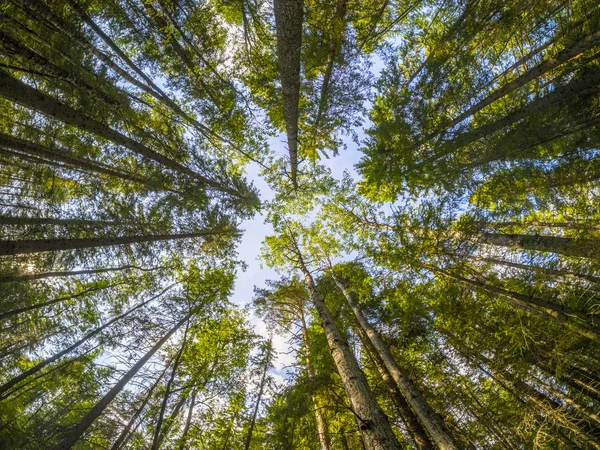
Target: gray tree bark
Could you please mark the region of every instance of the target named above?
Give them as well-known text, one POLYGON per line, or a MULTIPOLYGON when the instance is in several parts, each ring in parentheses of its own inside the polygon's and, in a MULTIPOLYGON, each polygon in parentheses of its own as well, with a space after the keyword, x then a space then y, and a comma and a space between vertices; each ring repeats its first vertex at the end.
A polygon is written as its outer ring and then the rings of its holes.
POLYGON ((376 401, 370 389, 366 378, 359 365, 354 354, 338 328, 331 313, 317 289, 312 276, 308 270, 299 252, 300 267, 304 275, 305 284, 310 294, 311 299, 319 315, 335 365, 341 378, 352 409, 358 422, 362 437, 368 450, 400 450, 401 446, 393 432, 386 415, 376 401))
POLYGON ((398 388, 437 446, 441 449, 458 450, 460 447, 445 424, 441 416, 434 411, 425 398, 423 394, 410 378, 406 376, 395 360, 389 348, 383 341, 375 329, 367 321, 355 300, 345 287, 337 278, 332 269, 331 273, 336 284, 344 296, 355 315, 360 326, 364 331, 384 363, 386 368, 396 383, 398 388))
POLYGON ((298 147, 298 132, 300 85, 300 72, 303 14, 303 0, 274 0, 274 6, 276 26, 278 62, 282 88, 284 120, 286 124, 286 129, 291 169, 291 176, 294 187, 297 187, 298 147))
POLYGON ((107 393, 82 419, 79 423, 73 430, 69 432, 63 440, 50 450, 67 450, 71 449, 87 430, 103 412, 117 395, 121 392, 124 387, 177 330, 190 318, 187 316, 178 323, 145 354, 107 393))

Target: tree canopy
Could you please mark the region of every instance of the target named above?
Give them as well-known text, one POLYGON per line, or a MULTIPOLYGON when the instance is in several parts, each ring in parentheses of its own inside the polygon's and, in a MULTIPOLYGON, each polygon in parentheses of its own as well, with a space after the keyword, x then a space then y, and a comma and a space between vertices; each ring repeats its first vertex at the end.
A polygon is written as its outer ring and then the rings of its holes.
POLYGON ((287 450, 504 449, 600 449, 600 6, 593 0, 372 0, 3 0, 0 7, 0 449, 130 449, 287 450), (239 275, 251 265, 254 289, 241 287, 239 275), (259 255, 244 250, 247 240, 262 240, 259 255))

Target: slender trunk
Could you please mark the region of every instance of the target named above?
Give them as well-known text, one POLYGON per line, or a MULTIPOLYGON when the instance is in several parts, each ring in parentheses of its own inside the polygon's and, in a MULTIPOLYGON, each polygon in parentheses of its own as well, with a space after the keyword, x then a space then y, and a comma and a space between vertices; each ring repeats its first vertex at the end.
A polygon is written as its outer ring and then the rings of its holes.
POLYGON ((389 0, 383 0, 381 5, 376 14, 371 18, 371 22, 369 31, 358 47, 357 55, 359 51, 360 52, 371 39, 371 36, 376 35, 376 32, 379 22, 383 16, 385 11, 389 4, 389 0))
MULTIPOLYGON (((69 39, 92 54, 108 67, 114 72, 133 85, 161 101, 160 91, 155 91, 148 86, 142 83, 122 68, 116 63, 105 53, 98 49, 81 34, 65 23, 58 17, 42 2, 31 0, 21 0, 28 13, 38 21, 45 21, 58 31, 62 32, 69 39)), ((108 42, 106 42, 112 50, 119 55, 124 53, 117 47, 113 48, 108 42)), ((148 81, 150 86, 156 86, 151 80, 144 75, 142 78, 148 81)))
POLYGON ((347 439, 346 434, 344 429, 340 429, 339 433, 340 435, 340 442, 342 449, 343 450, 350 450, 347 439))
POLYGON ((189 73, 211 100, 217 107, 221 108, 221 102, 218 97, 214 95, 211 88, 207 85, 202 76, 198 76, 198 67, 194 62, 192 57, 184 47, 182 47, 178 40, 172 33, 169 23, 161 13, 161 12, 154 8, 151 2, 144 2, 144 6, 147 15, 158 31, 169 46, 174 54, 178 55, 181 60, 187 68, 189 73))
POLYGON ((164 421, 163 428, 158 439, 157 449, 160 448, 165 438, 168 434, 172 426, 177 418, 185 403, 188 398, 181 396, 178 402, 168 418, 164 421))
POLYGON ((9 100, 15 102, 85 131, 97 135, 114 143, 125 147, 139 155, 177 172, 189 176, 199 182, 215 189, 236 196, 240 196, 235 191, 203 176, 162 154, 152 150, 143 144, 101 123, 79 111, 14 78, 0 68, 0 95, 9 100))
POLYGON ((326 112, 327 99, 329 90, 329 86, 333 69, 334 62, 338 52, 341 41, 340 37, 344 30, 344 19, 347 7, 347 0, 338 0, 336 7, 336 13, 333 21, 332 32, 332 37, 330 41, 326 67, 321 87, 320 95, 317 114, 314 126, 314 134, 317 135, 322 116, 326 112))
POLYGON ((188 315, 180 321, 147 352, 110 390, 81 420, 75 428, 69 432, 61 442, 52 448, 52 450, 67 450, 71 449, 87 430, 103 412, 106 408, 128 383, 147 362, 183 324, 190 320, 188 315))
POLYGON ((569 271, 562 269, 554 269, 536 266, 517 263, 493 258, 481 257, 470 257, 471 259, 491 263, 497 265, 501 265, 535 272, 540 274, 575 279, 580 279, 595 283, 600 283, 600 277, 585 274, 569 272, 569 271))
POLYGON ((125 427, 119 435, 119 436, 112 446, 110 450, 118 450, 125 445, 126 439, 134 424, 137 420, 150 400, 153 393, 157 387, 159 385, 160 381, 167 371, 170 365, 170 361, 165 367, 159 376, 156 380, 148 390, 142 402, 136 410, 125 427))
MULTIPOLYGON (((59 26, 65 34, 73 38, 80 45, 87 49, 111 69, 132 84, 145 92, 164 104, 181 117, 205 135, 209 134, 221 138, 209 129, 187 114, 129 58, 108 35, 105 34, 102 30, 76 1, 72 0, 68 0, 68 3, 73 9, 83 20, 108 46, 117 55, 147 84, 142 83, 132 76, 113 61, 109 56, 102 52, 81 36, 75 35, 68 30, 66 25, 60 24, 59 26)), ((45 17, 51 17, 54 23, 58 19, 48 11, 41 11, 45 17)), ((32 0, 24 0, 29 4, 32 0)))
POLYGON ((480 288, 488 293, 496 295, 510 305, 527 313, 540 315, 550 320, 570 328, 583 336, 596 341, 600 341, 600 329, 589 321, 591 320, 583 313, 572 311, 565 307, 560 305, 550 303, 543 299, 493 286, 482 281, 465 278, 459 275, 455 275, 438 269, 429 269, 436 273, 441 274, 449 278, 457 280, 470 287, 475 288, 480 288))
POLYGON ((416 165, 413 170, 417 170, 426 164, 440 159, 456 150, 482 138, 498 131, 533 114, 539 113, 554 105, 563 103, 572 97, 577 96, 582 97, 590 95, 596 95, 600 89, 600 70, 595 70, 575 79, 567 84, 560 86, 545 96, 532 101, 518 110, 507 114, 495 121, 480 126, 474 129, 458 135, 454 138, 443 143, 434 151, 432 155, 424 159, 416 165))
POLYGON ((209 230, 203 232, 175 234, 143 235, 115 237, 89 238, 30 240, 0 241, 0 256, 9 255, 15 255, 64 250, 105 247, 150 242, 167 241, 194 238, 224 234, 234 234, 233 230, 214 231, 209 230))
MULTIPOLYGON (((19 42, 15 40, 10 36, 0 31, 0 46, 5 50, 1 51, 12 59, 19 55, 24 62, 40 70, 32 70, 20 67, 10 66, 2 66, 15 70, 37 75, 61 80, 79 89, 90 96, 96 101, 100 100, 111 107, 118 106, 119 102, 106 93, 87 83, 84 79, 75 77, 72 73, 57 66, 43 56, 19 42)), ((0 13, 0 19, 11 19, 0 13)))
POLYGON ((417 416, 423 426, 428 432, 435 444, 441 449, 459 449, 460 447, 445 424, 441 416, 433 410, 420 390, 416 385, 404 372, 396 362, 389 348, 383 341, 375 329, 367 321, 354 298, 337 278, 331 269, 332 277, 353 311, 360 326, 364 331, 384 363, 406 401, 417 416))
MULTIPOLYGON (((331 441, 329 433, 327 421, 321 409, 317 396, 312 393, 311 397, 315 411, 315 417, 316 421, 318 438, 320 443, 321 450, 329 450, 331 446, 331 441)), ((315 381, 315 373, 312 364, 312 352, 303 308, 303 304, 300 308, 300 314, 303 339, 306 351, 306 356, 305 361, 310 383, 315 381)))
POLYGON ((283 110, 290 158, 291 178, 295 188, 297 188, 298 144, 298 130, 300 87, 300 69, 303 15, 303 0, 274 0, 274 6, 277 41, 277 55, 282 88, 283 110))
POLYGON ((152 450, 158 450, 161 438, 161 434, 165 411, 171 391, 171 387, 174 381, 186 343, 188 329, 187 326, 184 335, 180 349, 176 356, 171 374, 167 383, 156 426, 151 447, 152 450))
MULTIPOLYGON (((508 379, 503 372, 497 370, 489 363, 493 362, 479 353, 474 351, 470 348, 464 349, 453 344, 453 348, 470 363, 474 365, 507 392, 513 396, 521 404, 532 411, 537 420, 541 423, 550 422, 556 430, 557 434, 556 438, 568 446, 565 448, 573 448, 573 441, 562 432, 561 428, 565 426, 565 421, 556 421, 556 412, 561 409, 561 405, 550 404, 541 398, 541 394, 529 388, 528 384, 518 385, 514 383, 515 379, 508 379)), ((567 429, 580 437, 585 436, 578 427, 572 424, 567 419, 567 429)), ((445 334, 453 339, 457 339, 452 333, 445 330, 440 330, 445 334)), ((594 448, 598 448, 595 444, 594 448)))
POLYGON ((149 186, 154 189, 169 190, 157 183, 154 183, 150 180, 144 179, 128 173, 115 170, 109 166, 95 161, 81 158, 76 156, 70 152, 60 148, 43 146, 34 142, 25 140, 12 136, 0 133, 0 147, 12 149, 42 158, 49 163, 61 162, 71 167, 87 172, 97 173, 149 186))
POLYGON ((592 420, 598 424, 600 424, 600 416, 593 411, 589 408, 574 400, 559 390, 548 384, 542 380, 536 377, 535 382, 539 384, 544 390, 549 392, 552 395, 571 407, 575 411, 588 420, 592 420))
POLYGON ((533 49, 525 55, 520 58, 513 64, 484 85, 480 90, 480 92, 487 89, 497 81, 503 78, 511 72, 556 42, 564 37, 564 29, 573 30, 590 18, 587 13, 585 16, 575 21, 568 23, 564 28, 560 28, 551 39, 547 41, 543 44, 533 49))
POLYGON ((304 275, 305 284, 310 294, 311 299, 319 315, 323 329, 326 335, 331 354, 349 399, 352 410, 359 424, 360 431, 368 450, 399 450, 401 447, 391 427, 385 414, 376 401, 369 387, 367 380, 346 340, 338 328, 331 313, 317 289, 312 276, 306 267, 299 251, 298 255, 300 262, 300 267, 304 275))
POLYGON ((434 447, 421 423, 400 391, 398 386, 385 366, 384 362, 362 327, 359 326, 355 328, 370 357, 375 365, 380 376, 387 387, 388 391, 402 418, 412 438, 419 449, 434 449, 434 447))
POLYGON ((64 301, 81 297, 93 292, 100 290, 118 286, 124 284, 124 282, 104 286, 91 288, 70 296, 56 298, 48 301, 20 308, 17 308, 0 314, 0 321, 16 315, 32 310, 41 308, 64 301))
POLYGON ((73 351, 113 324, 128 316, 137 310, 158 298, 175 285, 171 285, 156 295, 132 308, 126 312, 115 317, 107 322, 103 325, 85 334, 83 337, 67 348, 44 360, 0 386, 0 398, 5 398, 11 395, 10 389, 22 381, 35 374, 50 364, 58 360, 63 356, 73 351))
POLYGON ((598 249, 600 249, 600 241, 593 239, 580 239, 567 237, 536 235, 510 234, 504 234, 484 232, 474 234, 472 239, 479 242, 492 245, 525 250, 554 253, 572 257, 581 257, 594 259, 598 257, 598 249))
POLYGON ((528 70, 514 80, 504 85, 485 98, 462 113, 457 117, 444 126, 446 130, 453 127, 467 118, 475 114, 492 103, 553 69, 578 56, 582 53, 598 44, 600 40, 600 31, 586 36, 578 42, 570 47, 562 50, 553 57, 547 59, 528 70))
POLYGON ((42 217, 21 217, 0 215, 0 225, 15 225, 19 226, 36 225, 63 225, 68 226, 85 225, 94 226, 117 225, 120 223, 116 221, 85 219, 72 219, 70 218, 66 219, 42 217))
POLYGON ((74 271, 63 271, 49 272, 34 274, 15 275, 5 276, 0 276, 0 283, 19 282, 31 281, 49 278, 68 277, 82 275, 98 274, 103 273, 125 271, 123 270, 134 269, 139 270, 144 272, 148 272, 163 268, 165 267, 158 267, 146 269, 147 268, 141 268, 134 265, 129 265, 125 266, 111 268, 93 269, 74 271))
POLYGON ((185 450, 186 446, 185 448, 187 438, 187 434, 191 426, 194 408, 196 401, 197 390, 193 389, 189 407, 185 425, 180 438, 179 450, 185 450))
POLYGON ((78 3, 76 0, 66 0, 66 2, 83 20, 104 42, 121 59, 142 79, 146 82, 148 86, 143 86, 143 90, 160 100, 167 98, 166 94, 131 60, 109 36, 105 33, 101 29, 78 3), (151 89, 147 89, 149 85, 151 89))
POLYGON ((251 443, 254 428, 260 405, 266 382, 267 372, 269 365, 271 357, 271 353, 270 342, 265 357, 263 371, 261 379, 260 388, 251 420, 248 432, 246 436, 244 448, 245 450, 249 450, 251 443))

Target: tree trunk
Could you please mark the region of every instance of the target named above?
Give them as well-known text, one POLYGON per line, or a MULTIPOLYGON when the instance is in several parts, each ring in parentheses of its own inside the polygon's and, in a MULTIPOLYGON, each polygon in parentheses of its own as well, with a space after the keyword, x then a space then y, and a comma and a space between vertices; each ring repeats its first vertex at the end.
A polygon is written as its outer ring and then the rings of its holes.
POLYGON ((0 276, 0 283, 21 282, 37 280, 49 278, 66 277, 114 272, 124 271, 130 269, 136 269, 144 272, 148 272, 163 268, 165 267, 159 267, 147 269, 138 267, 134 265, 129 265, 125 266, 111 268, 93 269, 74 271, 49 272, 34 274, 13 275, 7 276, 0 276))
POLYGON ((331 268, 332 277, 353 311, 360 326, 364 331, 384 363, 386 368, 396 383, 401 393, 431 437, 434 443, 441 449, 451 449, 456 450, 460 447, 445 424, 441 416, 433 410, 420 390, 410 378, 406 376, 395 360, 389 348, 383 341, 377 332, 367 321, 355 300, 335 275, 331 268))
POLYGON ((510 234, 504 234, 484 232, 474 234, 472 239, 478 242, 492 245, 525 250, 554 253, 572 257, 581 257, 593 259, 598 258, 598 251, 600 248, 600 241, 593 239, 579 239, 567 237, 536 235, 510 234))
POLYGON ((179 42, 172 32, 168 22, 158 10, 154 8, 151 2, 144 2, 143 4, 150 21, 154 24, 166 43, 170 46, 174 54, 178 56, 187 68, 189 73, 204 92, 217 107, 221 108, 221 102, 217 96, 215 96, 211 89, 205 82, 202 76, 198 75, 199 70, 198 66, 194 63, 192 56, 188 52, 179 42))
MULTIPOLYGON (((320 443, 321 450, 329 450, 331 446, 331 441, 329 433, 327 421, 321 409, 317 396, 313 394, 311 397, 315 411, 315 417, 316 421, 318 438, 320 443)), ((309 382, 314 382, 315 378, 315 373, 312 364, 312 353, 305 317, 302 304, 300 308, 300 314, 303 339, 306 350, 306 356, 305 361, 309 379, 309 382)))
POLYGON ((9 100, 27 107, 68 124, 106 139, 118 145, 124 146, 139 155, 174 171, 186 175, 199 182, 220 191, 239 197, 241 195, 232 189, 224 186, 201 175, 175 161, 120 133, 77 110, 14 78, 0 68, 0 95, 9 100))
POLYGON ((24 307, 11 310, 0 314, 0 321, 16 315, 32 310, 41 308, 67 300, 81 297, 93 292, 103 289, 106 289, 124 284, 124 282, 117 283, 100 287, 96 287, 85 290, 77 294, 71 295, 69 296, 56 298, 48 301, 24 307))
MULTIPOLYGON (((102 30, 76 1, 72 0, 68 0, 68 3, 73 9, 83 20, 108 46, 116 54, 139 76, 143 79, 146 84, 139 81, 118 65, 107 55, 98 49, 89 42, 84 37, 70 31, 66 24, 58 24, 58 26, 66 35, 71 37, 80 45, 87 49, 99 59, 107 66, 116 73, 132 84, 164 104, 181 117, 201 132, 206 135, 210 134, 219 138, 219 136, 187 114, 128 57, 109 36, 105 34, 102 30)), ((41 11, 39 5, 32 4, 31 0, 23 0, 31 7, 35 9, 45 17, 51 19, 54 24, 58 19, 47 10, 41 11)))
POLYGON ((233 230, 214 231, 210 230, 208 231, 194 233, 172 234, 145 235, 114 237, 90 238, 59 239, 26 240, 4 241, 0 241, 0 256, 9 255, 15 255, 64 250, 105 247, 150 242, 177 240, 225 234, 235 234, 233 230))
POLYGON ((68 165, 70 167, 87 172, 97 173, 137 183, 148 186, 154 189, 165 190, 169 190, 162 186, 158 183, 154 183, 150 180, 144 179, 128 173, 115 170, 104 164, 94 161, 80 158, 65 150, 54 147, 46 147, 34 142, 28 141, 12 136, 0 133, 0 147, 12 149, 32 155, 38 156, 52 162, 58 161, 68 165))
POLYGON ((298 146, 298 130, 300 87, 300 70, 303 16, 303 0, 274 0, 274 6, 277 41, 277 55, 282 88, 283 110, 290 158, 291 176, 294 187, 297 188, 298 146))
POLYGON ((333 21, 332 32, 332 37, 330 41, 326 67, 321 88, 317 114, 314 126, 314 135, 317 135, 322 116, 326 110, 329 87, 335 59, 339 50, 338 49, 341 44, 340 36, 344 30, 344 19, 347 7, 347 0, 338 0, 336 8, 336 13, 333 21))
POLYGON ((42 217, 21 217, 0 215, 0 225, 14 225, 18 226, 37 225, 57 225, 72 226, 83 225, 94 226, 115 225, 119 225, 119 222, 115 221, 86 219, 72 219, 70 218, 66 219, 42 217))
POLYGON ((417 170, 426 164, 440 159, 456 150, 484 137, 501 130, 533 114, 541 112, 551 106, 563 103, 570 98, 574 96, 585 97, 583 96, 596 95, 600 90, 600 70, 595 70, 575 79, 567 84, 560 86, 545 96, 532 101, 516 111, 507 114, 495 121, 480 126, 474 129, 458 135, 456 137, 441 144, 439 148, 433 151, 432 155, 424 159, 416 165, 413 170, 417 170))
POLYGON ((145 354, 109 391, 82 419, 76 427, 66 435, 62 441, 50 450, 68 450, 72 448, 79 439, 83 436, 86 431, 103 412, 106 408, 125 386, 147 362, 165 343, 182 325, 188 321, 190 316, 188 315, 178 323, 145 354))
POLYGON ((161 431, 167 404, 171 391, 171 387, 174 381, 186 343, 187 335, 189 324, 186 328, 180 349, 176 356, 171 374, 167 383, 156 426, 151 446, 151 450, 158 450, 161 439, 161 431))
POLYGON ((114 323, 126 317, 132 313, 158 298, 174 286, 174 283, 158 294, 132 308, 126 312, 115 317, 107 322, 103 325, 87 333, 83 337, 67 348, 40 362, 33 367, 29 369, 0 386, 0 398, 5 398, 11 395, 8 391, 13 387, 30 376, 35 374, 50 364, 58 360, 63 356, 73 351, 107 328, 114 323))
POLYGON ((126 426, 122 431, 117 439, 111 448, 111 450, 120 450, 120 448, 126 444, 126 439, 134 424, 143 411, 145 407, 149 402, 154 391, 156 389, 165 373, 166 373, 170 365, 170 361, 153 384, 149 389, 142 402, 133 415, 126 426))
POLYGON ((187 434, 191 426, 192 418, 194 408, 196 401, 197 390, 193 389, 190 404, 187 416, 186 421, 180 440, 179 450, 185 450, 185 446, 187 438, 187 434))
POLYGON ((502 265, 508 267, 519 268, 517 269, 532 271, 540 274, 560 277, 580 279, 595 283, 600 283, 600 277, 585 274, 569 272, 569 271, 562 269, 554 269, 529 265, 491 258, 483 257, 470 257, 471 259, 491 263, 497 265, 502 265))
POLYGON ((459 281, 470 287, 478 287, 489 293, 496 294, 511 306, 529 313, 541 315, 550 320, 572 329, 583 336, 596 341, 600 341, 600 329, 589 321, 591 320, 583 313, 572 311, 567 308, 560 305, 550 303, 543 299, 493 286, 481 281, 469 279, 458 275, 454 275, 438 269, 430 269, 434 272, 459 281))
MULTIPOLYGON (((479 90, 480 92, 487 89, 497 81, 503 78, 511 72, 556 42, 564 37, 564 29, 574 30, 577 27, 589 19, 590 15, 586 14, 585 16, 575 21, 573 21, 565 25, 563 29, 559 29, 552 38, 541 45, 533 49, 501 73, 488 82, 479 90)), ((591 11, 587 12, 591 14, 591 11)))
POLYGON ((269 366, 271 358, 271 342, 269 342, 269 346, 267 350, 267 354, 265 355, 263 371, 261 379, 260 388, 251 420, 248 432, 246 436, 244 448, 245 450, 249 450, 251 443, 254 428, 260 405, 266 382, 267 373, 269 366))
POLYGON ((300 267, 304 275, 305 284, 310 294, 311 299, 319 315, 323 329, 326 335, 331 354, 349 399, 352 410, 359 423, 360 430, 368 450, 400 450, 400 445, 391 427, 385 414, 376 401, 369 387, 367 380, 346 340, 342 335, 336 324, 332 315, 320 294, 317 290, 312 276, 306 267, 301 256, 298 251, 298 256, 300 260, 300 267))
POLYGON ((361 326, 360 325, 355 328, 370 357, 375 365, 380 376, 387 387, 391 397, 399 412, 412 438, 416 444, 418 449, 425 450, 435 449, 421 423, 400 391, 396 383, 387 369, 383 360, 361 326))
POLYGON ((576 57, 582 53, 598 44, 600 40, 600 31, 586 36, 578 42, 570 47, 562 50, 553 57, 547 59, 528 70, 514 80, 504 85, 482 100, 468 109, 444 126, 447 129, 453 127, 467 118, 475 114, 490 104, 551 70, 576 57))

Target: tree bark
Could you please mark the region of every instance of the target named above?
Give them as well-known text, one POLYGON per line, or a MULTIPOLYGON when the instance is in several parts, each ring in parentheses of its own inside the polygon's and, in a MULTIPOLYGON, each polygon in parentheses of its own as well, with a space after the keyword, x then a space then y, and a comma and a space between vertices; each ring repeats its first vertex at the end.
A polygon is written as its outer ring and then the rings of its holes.
POLYGON ((434 449, 434 447, 421 423, 400 391, 396 383, 387 369, 383 360, 360 325, 355 328, 373 363, 374 363, 381 378, 387 387, 391 397, 399 412, 412 438, 420 450, 427 450, 434 449))
POLYGON ((504 234, 484 232, 473 234, 472 239, 478 242, 492 245, 518 249, 554 253, 572 257, 581 257, 593 259, 598 258, 598 251, 600 248, 600 241, 593 239, 580 239, 565 237, 537 235, 509 234, 504 234))
POLYGON ((175 161, 120 133, 107 126, 36 89, 14 78, 0 68, 0 95, 9 100, 27 107, 68 124, 101 137, 126 148, 143 157, 153 161, 176 172, 186 175, 199 182, 220 191, 239 197, 241 195, 232 189, 222 185, 203 176, 175 161))
POLYGON ((151 446, 151 450, 158 450, 161 439, 161 431, 167 404, 171 391, 171 387, 174 381, 186 343, 188 329, 187 326, 184 335, 180 349, 176 356, 171 374, 167 383, 156 426, 151 446))
POLYGON ((342 34, 344 25, 344 19, 347 7, 347 0, 338 0, 336 7, 336 13, 333 22, 332 33, 332 37, 330 41, 326 67, 321 88, 317 114, 314 125, 315 131, 315 136, 318 132, 322 116, 326 110, 328 94, 334 62, 338 52, 338 49, 341 44, 340 34, 342 34))
POLYGON ((572 329, 583 336, 596 341, 600 341, 600 329, 589 321, 591 320, 583 313, 572 311, 560 305, 550 303, 543 299, 535 297, 531 295, 526 295, 487 284, 481 281, 465 278, 459 275, 454 275, 438 269, 429 269, 434 272, 459 281, 470 287, 478 287, 489 293, 496 295, 510 305, 525 312, 540 315, 550 320, 572 329))
POLYGON ((197 392, 195 388, 192 392, 190 403, 185 425, 181 435, 180 440, 179 450, 185 450, 185 446, 187 438, 187 434, 191 426, 192 419, 194 407, 195 407, 197 392))
POLYGON ((551 106, 563 103, 572 97, 577 96, 581 97, 591 95, 596 95, 600 90, 600 70, 594 70, 577 78, 567 84, 560 86, 545 96, 532 101, 516 111, 507 114, 495 121, 480 126, 474 129, 458 135, 452 139, 444 142, 429 156, 416 165, 414 171, 428 163, 436 161, 458 149, 467 145, 475 141, 498 131, 533 114, 541 112, 551 106))
POLYGON ((134 424, 143 411, 145 407, 150 400, 153 393, 159 384, 161 379, 167 371, 171 363, 169 362, 156 380, 148 390, 141 404, 136 410, 134 414, 130 419, 126 426, 122 431, 117 439, 112 446, 110 450, 120 450, 120 448, 126 444, 126 440, 134 424))
POLYGON ((451 128, 471 116, 475 114, 490 104, 551 70, 576 57, 582 53, 598 44, 600 40, 600 30, 598 32, 588 35, 575 44, 568 48, 563 49, 554 56, 547 59, 528 70, 514 80, 504 85, 482 100, 465 111, 445 125, 445 129, 451 128))
POLYGON ((145 185, 154 189, 167 190, 165 187, 146 179, 124 172, 112 169, 107 165, 91 160, 81 158, 76 156, 70 152, 56 147, 47 147, 34 142, 25 140, 12 136, 0 133, 0 147, 11 149, 26 153, 30 155, 38 156, 54 162, 60 162, 66 164, 71 167, 84 171, 101 174, 145 185))
POLYGON ((297 255, 300 261, 300 267, 304 275, 305 284, 310 294, 311 299, 319 315, 333 359, 349 399, 352 410, 359 423, 360 430, 368 450, 400 450, 400 445, 391 427, 385 414, 376 401, 369 387, 367 380, 358 363, 355 356, 335 323, 334 318, 317 289, 312 276, 305 265, 299 250, 297 255))
POLYGON ((277 41, 277 55, 282 88, 283 108, 290 160, 291 176, 294 187, 297 188, 298 146, 298 130, 300 87, 300 73, 303 15, 303 0, 274 0, 274 5, 277 41))
POLYGON ((147 362, 165 343, 189 318, 189 314, 178 323, 145 354, 109 391, 82 419, 76 427, 66 435, 62 441, 50 450, 68 450, 72 448, 79 439, 83 436, 86 431, 103 412, 106 408, 128 383, 147 362))
POLYGON ((15 255, 64 250, 105 247, 150 242, 167 241, 202 237, 214 235, 229 234, 235 234, 234 230, 213 231, 209 230, 203 232, 175 234, 143 235, 115 237, 89 238, 61 239, 29 240, 0 241, 0 256, 9 255, 15 255))
MULTIPOLYGON (((320 407, 319 401, 316 395, 311 395, 314 408, 315 408, 315 417, 319 442, 322 450, 329 450, 331 446, 331 441, 329 433, 327 421, 320 407)), ((306 355, 305 362, 310 382, 314 382, 315 378, 315 373, 312 364, 312 352, 303 308, 303 304, 300 308, 300 315, 303 339, 306 350, 306 355)))
POLYGON ((66 277, 95 274, 114 272, 122 271, 130 269, 136 269, 145 272, 153 271, 164 267, 158 267, 147 269, 138 267, 134 265, 128 265, 126 266, 110 268, 93 269, 74 271, 63 271, 49 272, 34 274, 13 275, 7 276, 0 276, 0 283, 19 282, 31 281, 49 278, 66 277))
POLYGON ((517 268, 523 270, 527 270, 545 275, 569 278, 574 279, 580 279, 594 283, 600 283, 600 277, 585 274, 569 272, 569 271, 562 269, 554 269, 517 263, 494 258, 482 257, 469 257, 473 260, 481 261, 503 266, 517 268))
POLYGON ((267 350, 267 354, 265 355, 264 364, 258 396, 255 405, 248 432, 246 436, 244 447, 245 450, 249 450, 251 443, 254 428, 260 405, 266 382, 267 373, 269 366, 271 358, 271 344, 269 341, 269 346, 267 350))
POLYGON ((456 450, 460 447, 445 424, 441 416, 433 410, 420 390, 415 384, 402 370, 395 360, 389 348, 383 341, 377 332, 367 321, 354 298, 337 278, 331 268, 332 277, 354 313, 359 324, 366 334, 394 380, 403 397, 417 416, 438 448, 456 450))
POLYGON ((63 356, 73 351, 113 324, 128 316, 139 309, 158 298, 175 285, 171 285, 158 294, 132 308, 126 312, 115 317, 107 322, 103 325, 85 334, 83 337, 67 348, 44 360, 0 386, 0 398, 5 398, 11 395, 8 391, 13 387, 22 381, 35 374, 50 364, 58 360, 63 356))

